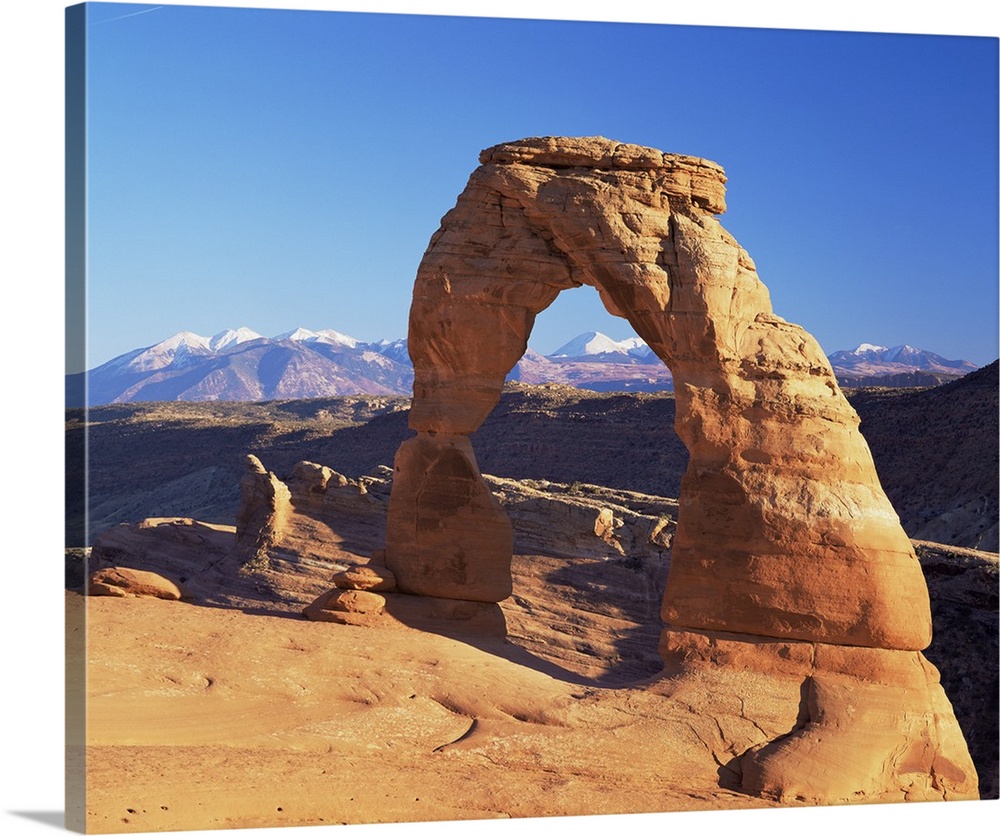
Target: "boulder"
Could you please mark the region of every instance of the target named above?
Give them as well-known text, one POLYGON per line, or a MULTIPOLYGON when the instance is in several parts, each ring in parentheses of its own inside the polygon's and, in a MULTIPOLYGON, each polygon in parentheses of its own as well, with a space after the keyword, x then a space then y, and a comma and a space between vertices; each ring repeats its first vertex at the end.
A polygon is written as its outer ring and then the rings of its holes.
POLYGON ((160 575, 150 571, 132 569, 121 567, 112 567, 95 571, 90 579, 89 594, 97 596, 101 595, 123 597, 129 596, 144 597, 154 597, 169 600, 179 600, 182 596, 181 590, 175 583, 160 575))
POLYGON ((350 589, 376 592, 393 591, 396 587, 395 577, 392 572, 383 566, 368 564, 370 565, 354 567, 335 574, 331 579, 335 587, 342 589, 350 589))

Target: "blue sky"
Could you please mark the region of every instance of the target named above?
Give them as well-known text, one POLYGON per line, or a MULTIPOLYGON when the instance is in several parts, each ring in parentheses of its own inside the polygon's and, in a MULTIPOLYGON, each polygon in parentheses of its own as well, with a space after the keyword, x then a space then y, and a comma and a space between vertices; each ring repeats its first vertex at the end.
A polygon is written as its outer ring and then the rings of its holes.
MULTIPOLYGON (((95 3, 88 8, 88 367, 186 328, 205 335, 244 325, 268 336, 300 327, 336 329, 366 340, 404 337, 412 280, 429 238, 463 187, 482 147, 528 135, 599 135, 716 160, 727 170, 729 211, 720 219, 754 258, 779 314, 806 327, 828 352, 867 342, 914 345, 984 364, 997 357, 997 38, 878 34, 95 3)), ((563 293, 539 318, 530 347, 548 353, 583 330, 598 329, 620 339, 632 334, 627 322, 607 316, 591 288, 563 293)))

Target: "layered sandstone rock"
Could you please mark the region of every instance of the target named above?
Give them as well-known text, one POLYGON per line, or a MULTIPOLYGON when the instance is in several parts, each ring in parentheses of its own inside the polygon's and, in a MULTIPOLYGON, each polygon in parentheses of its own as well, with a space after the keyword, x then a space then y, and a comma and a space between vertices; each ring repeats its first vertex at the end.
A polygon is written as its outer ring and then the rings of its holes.
POLYGON ((676 525, 677 504, 674 500, 631 491, 613 490, 599 486, 579 483, 568 485, 545 481, 517 480, 485 475, 485 481, 512 522, 515 554, 541 554, 571 558, 626 558, 636 561, 666 561, 676 525))
POLYGON ((290 493, 287 486, 272 473, 267 471, 255 455, 247 455, 245 472, 240 484, 241 492, 241 502, 236 523, 236 551, 242 564, 250 570, 266 568, 269 550, 279 543, 284 536, 290 504, 290 493))
MULTIPOLYGON (((691 456, 682 484, 671 568, 662 609, 665 659, 697 657, 703 635, 740 650, 700 662, 722 676, 717 693, 736 692, 732 657, 745 658, 767 678, 789 653, 799 665, 784 676, 791 687, 740 702, 739 717, 752 725, 770 712, 803 719, 730 753, 745 765, 745 790, 822 802, 912 797, 974 797, 975 771, 932 667, 917 653, 930 642, 930 608, 921 568, 878 479, 855 412, 843 397, 826 357, 809 333, 775 315, 751 258, 713 216, 724 211, 724 171, 712 162, 598 138, 525 139, 485 150, 456 206, 442 220, 418 269, 410 314, 409 349, 416 370, 409 426, 418 433, 398 450, 388 514, 386 561, 403 592, 472 601, 498 601, 509 593, 510 528, 480 473, 468 438, 496 405, 506 376, 524 352, 535 318, 564 288, 593 285, 610 313, 624 317, 673 372, 677 402, 676 429, 691 456), (860 744, 859 765, 847 764, 860 744)), ((614 516, 597 519, 597 536, 614 536, 614 516)), ((692 669, 674 666, 675 683, 693 679, 692 669)))
POLYGON ((395 576, 383 566, 371 565, 354 567, 334 575, 331 579, 335 587, 342 589, 351 589, 378 592, 394 591, 396 589, 395 576))
POLYGON ((303 614, 311 620, 337 621, 341 623, 359 623, 351 620, 348 616, 375 617, 382 613, 386 605, 386 598, 374 592, 351 589, 336 588, 323 594, 304 609, 303 614))
POLYGON ((938 671, 918 652, 779 640, 746 634, 666 629, 659 648, 667 664, 664 678, 653 687, 699 716, 715 719, 715 729, 703 733, 706 746, 720 767, 722 782, 777 801, 816 804, 967 799, 976 796, 977 777, 960 729, 939 680, 938 671))
POLYGON ((201 522, 188 518, 148 518, 134 524, 120 524, 100 533, 95 539, 88 563, 93 577, 107 570, 118 571, 133 570, 141 572, 151 571, 170 579, 183 589, 185 599, 216 604, 225 603, 218 593, 239 575, 240 564, 234 556, 234 527, 201 522))
POLYGON ((154 572, 120 567, 113 567, 99 570, 93 573, 88 590, 90 595, 102 595, 120 597, 132 596, 153 597, 169 600, 179 600, 182 596, 180 588, 172 581, 154 572))
POLYGON ((452 635, 464 638, 479 637, 501 638, 506 636, 506 623, 504 615, 498 604, 493 603, 421 596, 387 591, 377 592, 350 588, 336 587, 323 593, 303 609, 303 614, 308 620, 328 622, 351 626, 397 629, 406 627, 446 635, 452 635))
POLYGON ((399 590, 414 594, 497 603, 511 594, 510 564, 513 545, 513 533, 509 520, 480 474, 469 440, 458 433, 421 433, 405 442, 397 452, 386 539, 387 566, 393 571, 399 590))

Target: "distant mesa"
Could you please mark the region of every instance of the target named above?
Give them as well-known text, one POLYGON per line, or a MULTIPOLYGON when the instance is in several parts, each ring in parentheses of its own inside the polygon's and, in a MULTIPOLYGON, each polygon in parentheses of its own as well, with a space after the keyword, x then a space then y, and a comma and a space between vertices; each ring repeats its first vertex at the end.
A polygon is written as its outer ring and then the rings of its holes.
MULTIPOLYGON (((300 327, 269 338, 243 326, 206 337, 185 330, 153 345, 118 356, 89 372, 89 405, 150 401, 251 401, 372 394, 410 396, 414 372, 405 339, 366 342, 332 329, 314 331, 300 327)), ((616 340, 598 331, 587 331, 545 356, 529 349, 512 370, 508 379, 528 384, 558 383, 598 392, 652 392, 673 390, 673 375, 639 336, 616 340)), ((853 350, 835 351, 828 356, 841 387, 879 386, 892 387, 934 386, 950 382, 978 367, 967 360, 950 360, 929 351, 905 345, 886 347, 863 343, 853 350)), ((66 377, 66 406, 84 406, 84 374, 66 377)))

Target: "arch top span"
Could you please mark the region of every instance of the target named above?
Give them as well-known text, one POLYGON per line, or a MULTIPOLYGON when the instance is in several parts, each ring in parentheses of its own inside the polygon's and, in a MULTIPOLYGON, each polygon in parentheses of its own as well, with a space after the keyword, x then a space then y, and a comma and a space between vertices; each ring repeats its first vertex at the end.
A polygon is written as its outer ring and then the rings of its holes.
POLYGON ((654 148, 611 140, 603 137, 538 137, 498 144, 482 151, 478 159, 482 165, 501 165, 518 164, 554 169, 582 168, 600 171, 631 171, 655 173, 658 186, 666 193, 689 198, 698 205, 715 214, 722 214, 726 211, 725 196, 726 174, 719 164, 699 157, 666 153, 654 148))

